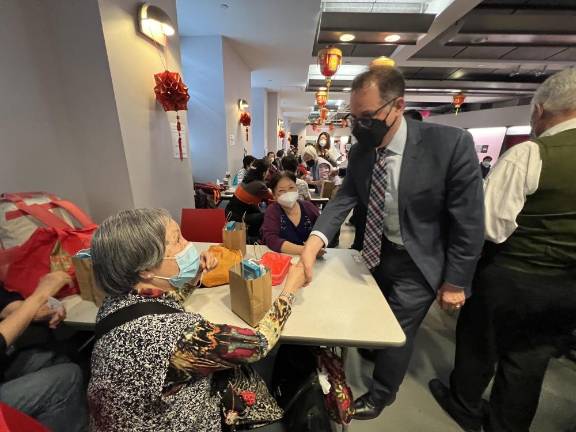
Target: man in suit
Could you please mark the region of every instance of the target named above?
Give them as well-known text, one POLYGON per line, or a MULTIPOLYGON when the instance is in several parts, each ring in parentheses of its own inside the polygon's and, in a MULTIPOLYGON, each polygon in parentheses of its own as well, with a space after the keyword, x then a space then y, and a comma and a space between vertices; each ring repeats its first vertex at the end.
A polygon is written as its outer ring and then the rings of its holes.
POLYGON ((483 200, 482 181, 471 135, 460 129, 403 119, 405 80, 399 70, 389 67, 374 67, 354 78, 350 106, 354 134, 359 143, 351 148, 347 175, 341 188, 322 213, 301 255, 309 282, 312 278, 313 265, 317 255, 338 230, 351 209, 358 203, 368 207, 362 254, 406 335, 406 344, 402 347, 377 351, 371 391, 355 400, 355 419, 371 419, 377 417, 385 407, 393 402, 407 369, 416 332, 435 297, 444 309, 457 310, 465 303, 483 242, 483 200))

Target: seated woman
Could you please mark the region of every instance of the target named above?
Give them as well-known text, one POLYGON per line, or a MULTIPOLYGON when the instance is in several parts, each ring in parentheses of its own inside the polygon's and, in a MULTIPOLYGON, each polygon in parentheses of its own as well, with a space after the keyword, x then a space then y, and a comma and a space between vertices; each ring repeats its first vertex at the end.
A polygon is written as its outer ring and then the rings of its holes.
POLYGON ((261 202, 273 199, 272 195, 265 183, 264 179, 269 168, 268 162, 264 159, 253 161, 242 182, 236 189, 234 195, 227 205, 225 210, 228 220, 239 222, 244 221, 247 225, 247 234, 249 242, 252 243, 258 239, 260 230, 264 217, 264 213, 260 210, 259 205, 261 202))
POLYGON ((307 201, 299 200, 295 177, 293 173, 286 171, 275 176, 272 180, 271 185, 276 201, 267 210, 262 228, 262 236, 265 243, 269 248, 277 252, 297 255, 301 253, 306 242, 319 215, 319 210, 315 205, 307 201))
POLYGON ((288 155, 282 159, 281 165, 283 170, 295 174, 296 178, 296 184, 298 192, 299 199, 310 201, 311 200, 311 196, 309 188, 308 183, 302 179, 297 177, 298 165, 298 161, 296 157, 292 155, 288 155))
POLYGON ((91 431, 195 431, 204 432, 221 431, 221 413, 218 396, 211 392, 212 373, 256 361, 264 357, 275 345, 291 311, 294 294, 304 283, 304 271, 301 265, 292 266, 283 291, 255 329, 237 327, 225 324, 213 324, 198 314, 185 312, 180 301, 200 272, 215 267, 215 259, 206 253, 198 254, 194 246, 183 238, 178 225, 164 209, 130 209, 106 219, 94 234, 91 249, 95 281, 108 295, 98 312, 97 323, 119 310, 138 304, 173 308, 175 313, 153 313, 125 322, 103 334, 95 343, 92 356, 92 374, 88 390, 91 431))
POLYGON ((319 188, 323 181, 331 180, 338 174, 338 168, 334 169, 330 163, 325 159, 319 156, 314 146, 309 145, 304 148, 302 159, 309 169, 310 175, 308 179, 308 183, 319 188))
POLYGON ((46 347, 31 347, 15 350, 13 345, 19 337, 33 321, 46 321, 51 328, 55 328, 65 317, 65 312, 50 307, 47 300, 72 281, 70 276, 62 271, 57 271, 43 276, 33 294, 24 300, 18 294, 6 291, 0 285, 0 362, 0 401, 36 419, 51 430, 65 432, 77 432, 86 431, 88 427, 85 392, 81 369, 69 360, 46 347))
POLYGON ((251 165, 256 159, 254 156, 248 155, 243 158, 243 167, 239 170, 238 171, 233 179, 232 184, 235 187, 242 183, 243 180, 247 172, 251 165))

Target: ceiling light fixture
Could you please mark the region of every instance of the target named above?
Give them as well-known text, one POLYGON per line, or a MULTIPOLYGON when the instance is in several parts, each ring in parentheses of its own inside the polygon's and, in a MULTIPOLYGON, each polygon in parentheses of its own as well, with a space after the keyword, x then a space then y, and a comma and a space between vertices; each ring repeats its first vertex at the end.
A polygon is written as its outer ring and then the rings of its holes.
POLYGON ((238 102, 238 107, 240 111, 246 111, 249 107, 249 106, 248 102, 244 99, 239 99, 238 102))
POLYGON ((351 87, 346 87, 342 89, 342 91, 347 92, 351 91, 351 87))
POLYGON ((386 36, 384 39, 385 42, 392 43, 398 42, 401 38, 401 36, 397 34, 393 34, 386 36))
POLYGON ((146 36, 162 46, 166 46, 167 42, 167 36, 171 36, 175 34, 175 28, 168 14, 159 7, 144 3, 139 10, 139 19, 140 31, 146 36))
POLYGON ((354 34, 348 33, 343 33, 339 38, 341 42, 349 42, 353 41, 356 37, 354 34))

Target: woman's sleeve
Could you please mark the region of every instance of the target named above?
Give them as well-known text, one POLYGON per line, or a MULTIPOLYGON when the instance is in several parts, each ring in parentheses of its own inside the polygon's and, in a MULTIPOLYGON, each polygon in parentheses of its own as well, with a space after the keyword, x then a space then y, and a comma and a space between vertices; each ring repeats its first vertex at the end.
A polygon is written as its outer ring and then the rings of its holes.
POLYGON ((269 201, 274 199, 274 198, 266 184, 267 183, 261 182, 260 182, 258 191, 257 192, 257 196, 263 201, 269 201))
POLYGON ((284 297, 278 297, 268 312, 255 329, 238 327, 225 324, 214 324, 206 320, 202 320, 185 331, 178 341, 175 352, 171 356, 166 382, 182 382, 181 377, 196 374, 207 375, 220 370, 232 368, 240 364, 256 362, 264 357, 275 345, 287 320, 291 313, 291 303, 284 297))
POLYGON ((281 216, 277 204, 272 204, 267 210, 264 217, 264 221, 262 227, 262 237, 266 245, 272 250, 277 252, 281 252, 281 247, 285 240, 280 235, 280 220, 281 216))
POLYGON ((303 204, 309 217, 311 218, 311 222, 314 224, 319 216, 320 216, 320 211, 318 207, 312 203, 310 202, 304 202, 303 204))

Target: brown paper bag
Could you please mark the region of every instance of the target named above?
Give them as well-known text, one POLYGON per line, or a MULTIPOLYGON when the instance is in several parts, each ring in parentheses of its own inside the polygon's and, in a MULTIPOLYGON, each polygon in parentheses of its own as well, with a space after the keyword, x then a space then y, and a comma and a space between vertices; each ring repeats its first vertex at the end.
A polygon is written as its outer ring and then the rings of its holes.
POLYGON ((230 286, 231 310, 251 326, 255 327, 268 311, 272 304, 272 285, 271 274, 268 270, 261 278, 250 280, 245 280, 241 274, 240 264, 230 269, 230 286))
POLYGON ((331 181, 323 181, 323 182, 321 186, 320 197, 323 198, 332 198, 332 194, 334 190, 335 186, 335 183, 331 181))
POLYGON ((106 294, 97 286, 93 275, 92 266, 92 262, 90 258, 84 258, 72 257, 72 262, 75 268, 76 276, 78 283, 81 299, 93 302, 98 306, 101 305, 106 294))
POLYGON ((223 228, 223 243, 225 248, 232 250, 237 250, 241 251, 243 257, 246 255, 246 225, 243 223, 237 222, 233 231, 228 231, 223 228))

